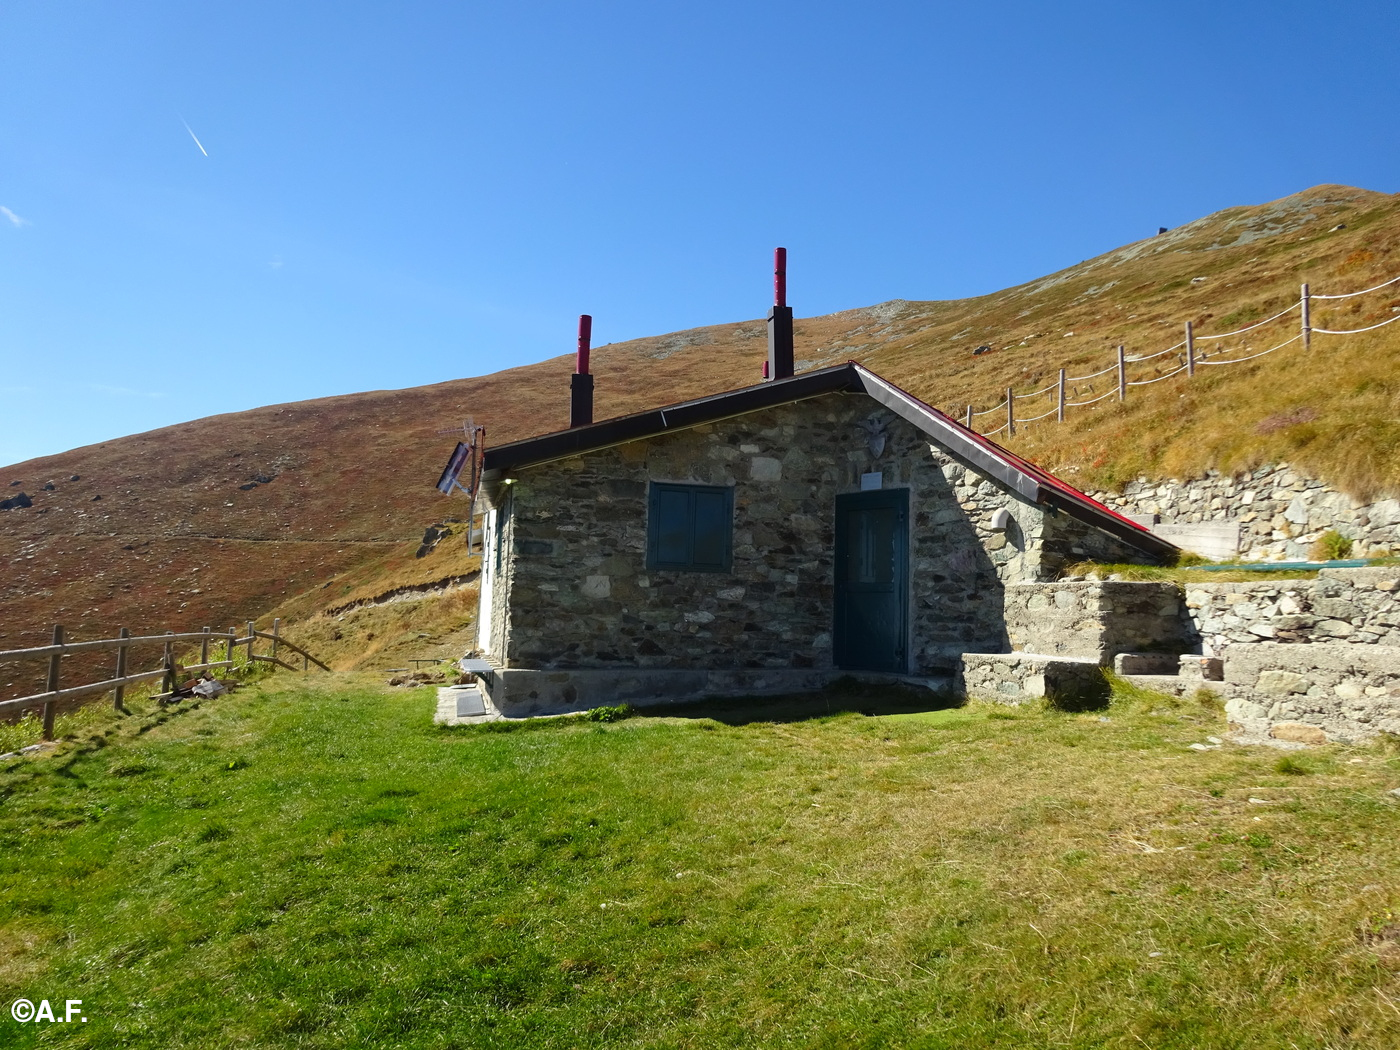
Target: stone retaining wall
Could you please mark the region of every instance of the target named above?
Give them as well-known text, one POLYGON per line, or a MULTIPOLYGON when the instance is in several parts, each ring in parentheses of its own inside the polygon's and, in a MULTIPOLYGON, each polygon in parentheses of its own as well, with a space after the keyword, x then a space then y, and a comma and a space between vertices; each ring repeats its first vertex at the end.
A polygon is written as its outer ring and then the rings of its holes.
POLYGON ((1193 635, 1182 609, 1180 592, 1176 584, 1108 581, 1007 584, 1004 599, 1006 630, 1012 648, 1026 653, 1089 658, 1108 667, 1117 653, 1140 651, 1187 652, 1193 648, 1193 635))
POLYGON ((1227 717, 1247 730, 1275 731, 1281 722, 1319 727, 1329 740, 1362 741, 1381 732, 1400 734, 1400 648, 1389 646, 1365 646, 1342 643, 1320 643, 1303 646, 1267 643, 1232 648, 1224 658, 1227 717))
POLYGON ((1221 656, 1233 647, 1272 642, 1295 644, 1340 642, 1358 645, 1400 646, 1400 566, 1372 568, 1322 570, 1316 580, 1189 584, 1185 589, 1186 607, 1204 655, 1221 656))
POLYGON ((965 654, 960 663, 955 685, 959 695, 1015 705, 1043 698, 1063 706, 1090 707, 1107 700, 1108 684, 1096 659, 1051 656, 1025 653, 965 654))
POLYGON ((1361 502, 1283 464, 1230 475, 1211 470, 1203 479, 1154 482, 1142 477, 1126 485, 1122 493, 1095 492, 1090 495, 1126 515, 1157 515, 1161 524, 1182 525, 1206 522, 1240 522, 1240 556, 1248 560, 1300 560, 1310 558, 1312 542, 1330 528, 1355 541, 1354 556, 1360 557, 1400 550, 1400 500, 1391 498, 1361 502))

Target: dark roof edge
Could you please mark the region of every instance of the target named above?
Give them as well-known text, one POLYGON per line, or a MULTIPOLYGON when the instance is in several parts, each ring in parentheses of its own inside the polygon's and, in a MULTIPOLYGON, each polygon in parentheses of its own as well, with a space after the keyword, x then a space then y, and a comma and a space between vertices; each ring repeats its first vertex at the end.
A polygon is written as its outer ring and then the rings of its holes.
POLYGON ((646 437, 800 400, 828 392, 862 390, 851 363, 839 365, 656 409, 538 436, 486 449, 483 462, 484 474, 494 476, 520 466, 537 464, 646 437))
POLYGON ((854 361, 664 407, 487 448, 483 458, 483 481, 491 502, 503 474, 518 467, 543 463, 631 441, 834 392, 863 392, 936 440, 963 465, 996 480, 1027 501, 1067 511, 1096 528, 1152 554, 1168 558, 1180 548, 925 403, 854 361))
POLYGON ((872 397, 930 435, 940 438, 946 449, 966 465, 999 480, 1033 502, 1072 512, 1087 523, 1127 543, 1162 557, 1169 557, 1180 550, 1176 545, 1102 504, 1055 476, 972 430, 862 366, 852 362, 864 388, 872 397))
POLYGON ((852 364, 864 391, 871 397, 932 437, 936 437, 964 465, 1000 481, 1024 498, 1034 503, 1042 502, 1041 487, 1035 478, 1011 465, 999 452, 1005 451, 991 442, 974 440, 980 436, 953 421, 949 417, 860 365, 852 364))

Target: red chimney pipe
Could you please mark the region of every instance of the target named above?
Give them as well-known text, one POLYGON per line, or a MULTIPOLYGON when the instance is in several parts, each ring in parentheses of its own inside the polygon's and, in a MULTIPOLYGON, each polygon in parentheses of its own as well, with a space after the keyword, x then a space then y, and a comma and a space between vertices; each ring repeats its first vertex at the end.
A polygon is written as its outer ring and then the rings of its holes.
POLYGON ((576 361, 576 374, 585 375, 589 374, 592 315, 585 314, 579 316, 576 361))
POLYGON ((768 315, 768 359, 765 369, 765 379, 780 380, 792 377, 794 373, 793 326, 793 311, 786 303, 786 269, 787 253, 785 248, 779 247, 774 250, 774 287, 775 303, 768 315))
POLYGON ((575 374, 571 378, 570 415, 570 428, 593 423, 593 404, 594 380, 589 371, 589 361, 592 317, 586 314, 579 317, 575 374))

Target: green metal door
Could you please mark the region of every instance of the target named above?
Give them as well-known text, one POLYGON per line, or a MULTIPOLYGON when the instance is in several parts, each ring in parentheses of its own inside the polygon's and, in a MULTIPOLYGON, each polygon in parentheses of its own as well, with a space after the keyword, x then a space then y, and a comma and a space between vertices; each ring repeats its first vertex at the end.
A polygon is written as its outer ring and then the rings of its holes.
POLYGON ((907 672, 906 642, 908 622, 908 489, 843 494, 836 498, 834 623, 833 640, 835 663, 840 669, 907 672))

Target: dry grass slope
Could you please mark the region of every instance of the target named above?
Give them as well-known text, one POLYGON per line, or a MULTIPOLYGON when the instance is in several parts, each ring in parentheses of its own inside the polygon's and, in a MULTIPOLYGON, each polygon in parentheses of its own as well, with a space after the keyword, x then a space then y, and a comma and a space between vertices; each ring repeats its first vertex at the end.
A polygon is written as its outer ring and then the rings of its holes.
MULTIPOLYGON (((423 527, 464 513, 464 500, 443 498, 432 487, 453 440, 437 431, 469 415, 486 424, 494 444, 565 426, 570 358, 564 356, 522 368, 406 390, 368 392, 216 416, 18 464, 0 472, 0 492, 28 491, 35 506, 1 514, 0 648, 41 643, 51 622, 63 621, 73 637, 93 637, 122 627, 180 629, 242 621, 306 592, 292 616, 345 601, 345 585, 384 592, 414 579, 403 573, 423 527)), ((1329 294, 1361 289, 1400 272, 1400 197, 1340 186, 1321 186, 1269 204, 1223 211, 1015 288, 962 301, 893 302, 798 321, 796 331, 800 369, 857 359, 951 414, 996 404, 1007 385, 1027 393, 1053 381, 1059 366, 1083 375, 1107 365, 1118 342, 1141 355, 1176 343, 1187 319, 1206 335, 1265 318, 1296 299, 1301 281, 1329 294)), ((1086 487, 1112 486, 1139 474, 1177 476, 1285 459, 1358 495, 1400 490, 1400 324, 1365 336, 1315 338, 1311 355, 1293 346, 1261 360, 1132 389, 1127 402, 1071 412, 1067 424, 1033 424, 1008 442, 1013 448, 1086 487)), ((600 347, 594 353, 599 418, 653 407, 657 401, 700 396, 755 382, 766 349, 763 322, 748 320, 600 347)), ((1316 311, 1315 325, 1359 328, 1400 308, 1399 287, 1316 311)))

